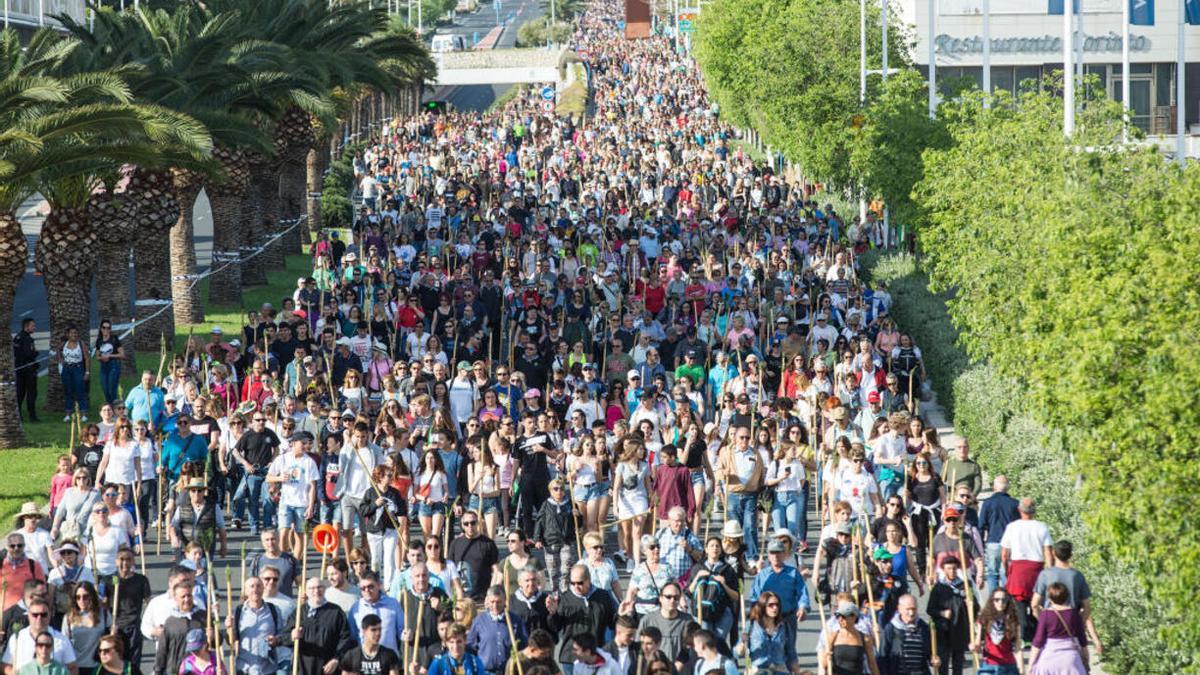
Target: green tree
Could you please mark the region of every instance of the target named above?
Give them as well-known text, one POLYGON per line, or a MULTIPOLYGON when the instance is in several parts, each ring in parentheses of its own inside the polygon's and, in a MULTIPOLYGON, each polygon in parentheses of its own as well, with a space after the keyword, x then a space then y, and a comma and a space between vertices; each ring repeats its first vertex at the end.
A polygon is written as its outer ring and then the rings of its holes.
MULTIPOLYGON (((796 162, 807 175, 837 185, 849 185, 853 179, 849 155, 854 141, 856 116, 862 113, 859 97, 859 5, 831 0, 718 0, 705 7, 698 24, 696 57, 724 116, 737 125, 751 126, 761 132, 765 140, 796 162)), ((868 68, 880 68, 882 47, 879 6, 873 2, 867 4, 867 36, 868 68)), ((894 16, 890 19, 889 67, 904 68, 911 64, 901 25, 894 16)), ((868 101, 874 98, 879 85, 879 76, 869 78, 868 101)))
MULTIPOLYGON (((1193 620, 1192 592, 1200 581, 1200 541, 1195 514, 1200 507, 1194 472, 1200 456, 1200 397, 1191 383, 1200 375, 1200 366, 1188 351, 1200 321, 1200 299, 1195 288, 1200 232, 1196 227, 1200 169, 1179 170, 1152 147, 1120 144, 1123 127, 1119 106, 1107 101, 1082 101, 1075 134, 1066 140, 1060 127, 1061 101, 1050 93, 1032 92, 985 108, 980 95, 967 95, 948 112, 951 145, 925 153, 925 175, 913 194, 928 215, 920 236, 935 287, 956 291, 949 309, 969 353, 1021 384, 1037 422, 1065 432, 1071 457, 1082 482, 1083 517, 1096 558, 1132 569, 1163 616, 1156 626, 1172 672, 1198 672, 1194 655, 1200 652, 1200 624, 1193 620)), ((1113 656, 1119 672, 1147 672, 1153 669, 1142 661, 1123 660, 1119 649, 1113 656)))

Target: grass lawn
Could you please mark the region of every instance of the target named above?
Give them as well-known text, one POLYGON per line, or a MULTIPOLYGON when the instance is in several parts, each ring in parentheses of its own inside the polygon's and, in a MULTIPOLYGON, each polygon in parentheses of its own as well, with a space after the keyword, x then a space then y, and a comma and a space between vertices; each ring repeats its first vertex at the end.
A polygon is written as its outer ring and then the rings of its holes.
MULTIPOLYGON (((39 423, 25 424, 29 447, 0 452, 4 467, 0 471, 0 527, 6 527, 23 502, 32 500, 44 507, 48 500, 49 483, 59 455, 69 453, 70 427, 62 421, 61 412, 41 409, 39 423)), ((217 306, 206 309, 206 321, 202 324, 176 326, 175 350, 182 351, 190 328, 197 335, 205 338, 213 326, 221 326, 227 335, 240 335, 246 308, 258 308, 263 302, 270 302, 278 308, 284 298, 290 296, 296 285, 296 279, 312 272, 308 255, 288 256, 284 270, 267 271, 268 285, 244 289, 242 306, 217 306)), ((138 368, 131 372, 127 367, 122 371, 121 394, 139 382, 141 369, 156 370, 161 356, 157 353, 139 352, 136 358, 138 368)), ((99 374, 97 366, 91 379, 89 420, 98 421, 102 395, 99 384, 99 374)), ((46 387, 45 380, 39 383, 40 401, 44 404, 46 387)), ((201 297, 205 297, 208 286, 204 283, 201 297)))

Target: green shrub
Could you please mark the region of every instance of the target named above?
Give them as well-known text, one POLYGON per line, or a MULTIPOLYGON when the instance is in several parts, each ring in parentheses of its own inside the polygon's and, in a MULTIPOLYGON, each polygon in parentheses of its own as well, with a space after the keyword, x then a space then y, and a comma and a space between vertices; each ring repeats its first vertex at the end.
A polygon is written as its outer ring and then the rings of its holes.
POLYGON ((901 331, 909 332, 923 352, 933 386, 941 402, 952 402, 954 426, 960 435, 969 439, 975 456, 990 476, 1007 475, 1012 495, 1036 499, 1040 519, 1048 524, 1055 539, 1069 539, 1076 547, 1075 565, 1085 574, 1093 593, 1094 620, 1106 646, 1102 658, 1107 673, 1188 673, 1194 666, 1189 655, 1163 647, 1159 632, 1169 617, 1161 606, 1151 601, 1133 566, 1119 562, 1112 551, 1097 545, 1082 516, 1089 505, 1079 490, 1081 482, 1073 462, 1072 449, 1079 441, 1079 433, 1049 428, 1038 420, 1030 408, 1032 397, 1019 381, 1002 375, 991 364, 972 364, 959 345, 947 311, 947 295, 930 292, 927 278, 912 255, 873 252, 861 258, 867 279, 886 282, 894 299, 893 314, 901 331))

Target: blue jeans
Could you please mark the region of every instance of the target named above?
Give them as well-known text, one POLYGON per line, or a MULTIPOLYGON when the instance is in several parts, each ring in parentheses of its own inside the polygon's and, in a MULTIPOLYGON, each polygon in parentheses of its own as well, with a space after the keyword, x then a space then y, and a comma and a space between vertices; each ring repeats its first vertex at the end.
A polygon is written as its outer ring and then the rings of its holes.
POLYGON ((265 476, 247 473, 243 478, 233 498, 234 518, 239 520, 246 512, 247 498, 249 502, 248 522, 252 533, 257 533, 260 528, 260 508, 262 508, 264 495, 263 488, 265 476))
POLYGON ((1002 565, 1001 552, 1001 545, 998 543, 987 543, 985 546, 985 597, 990 597, 995 588, 1006 586, 1006 572, 1002 565))
POLYGON ((69 414, 74 412, 76 402, 81 413, 86 413, 88 409, 88 402, 87 389, 84 376, 85 370, 82 365, 71 365, 62 367, 61 379, 63 384, 65 412, 69 414))
POLYGON ((739 522, 742 526, 747 547, 746 556, 749 561, 758 559, 757 498, 757 494, 745 494, 730 492, 728 496, 728 504, 729 512, 726 516, 727 520, 739 522))
POLYGON ((118 387, 122 366, 120 359, 112 358, 101 364, 101 370, 100 374, 102 390, 105 402, 112 402, 118 399, 118 387))
POLYGON ((772 518, 772 525, 774 529, 785 528, 799 541, 805 541, 806 538, 800 536, 800 531, 806 518, 804 494, 800 491, 789 490, 776 492, 771 514, 772 518))
POLYGON ((985 664, 980 667, 978 673, 981 675, 989 674, 994 675, 1018 675, 1019 671, 1015 665, 985 664))

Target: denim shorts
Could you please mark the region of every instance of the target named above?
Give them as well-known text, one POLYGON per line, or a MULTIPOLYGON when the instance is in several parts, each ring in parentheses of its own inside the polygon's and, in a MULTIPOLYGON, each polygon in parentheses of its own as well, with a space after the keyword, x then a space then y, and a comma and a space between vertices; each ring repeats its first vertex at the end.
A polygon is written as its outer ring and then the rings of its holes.
POLYGON ((597 501, 610 495, 611 491, 611 481, 601 481, 591 485, 585 501, 597 501))
POLYGON ((445 515, 447 508, 446 503, 437 503, 431 504, 423 502, 418 505, 418 512, 421 517, 431 517, 436 514, 439 515, 445 515))
MULTIPOLYGON (((500 497, 484 497, 483 502, 482 513, 486 514, 491 513, 499 513, 500 509, 500 497)), ((480 511, 480 499, 479 495, 474 494, 469 498, 468 510, 473 511, 480 511)))
POLYGON ((705 474, 703 470, 690 471, 691 484, 694 486, 699 485, 704 485, 706 481, 705 474))
POLYGON ((279 511, 278 526, 278 530, 291 530, 298 533, 302 531, 304 524, 306 507, 281 506, 279 511))

